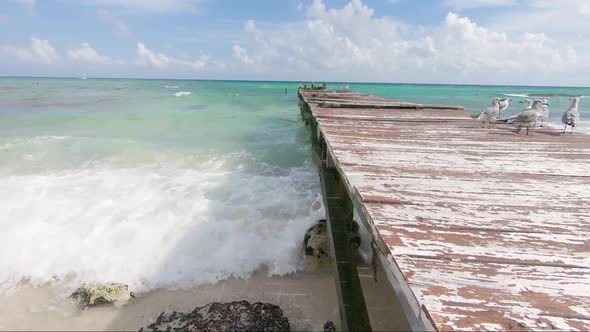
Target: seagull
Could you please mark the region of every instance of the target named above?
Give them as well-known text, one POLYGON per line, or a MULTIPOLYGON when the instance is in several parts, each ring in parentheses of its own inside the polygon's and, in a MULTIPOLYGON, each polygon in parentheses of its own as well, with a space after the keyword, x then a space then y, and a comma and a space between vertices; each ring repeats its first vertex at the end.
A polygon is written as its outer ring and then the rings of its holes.
POLYGON ((532 104, 533 104, 532 100, 528 99, 526 99, 522 101, 519 101, 519 103, 524 103, 525 105, 523 109, 523 111, 526 111, 532 109, 532 104))
POLYGON ((500 99, 496 97, 492 101, 492 106, 486 108, 476 115, 472 115, 472 118, 476 118, 478 120, 482 122, 482 128, 484 128, 486 120, 488 122, 489 126, 490 129, 491 127, 491 120, 495 119, 498 117, 499 113, 499 103, 500 99))
POLYGON ((509 98, 503 98, 499 100, 499 111, 498 118, 499 118, 502 112, 506 110, 509 106, 511 99, 509 98))
POLYGON ((578 108, 580 98, 578 97, 573 97, 575 98, 571 98, 572 102, 572 103, 568 110, 565 111, 562 117, 562 123, 565 124, 565 125, 563 133, 565 134, 568 126, 572 126, 571 127, 570 135, 573 132, 573 128, 578 124, 576 123, 580 120, 580 116, 578 108))
POLYGON ((549 104, 547 100, 548 99, 541 99, 540 111, 540 117, 542 121, 540 127, 543 127, 544 119, 548 117, 549 115, 549 104))
POLYGON ((519 126, 517 130, 517 134, 521 129, 525 124, 527 127, 527 136, 529 133, 529 129, 531 124, 536 122, 540 115, 540 106, 545 103, 540 100, 535 100, 532 104, 530 109, 525 108, 523 112, 517 114, 507 119, 498 120, 501 122, 510 123, 518 123, 519 126))

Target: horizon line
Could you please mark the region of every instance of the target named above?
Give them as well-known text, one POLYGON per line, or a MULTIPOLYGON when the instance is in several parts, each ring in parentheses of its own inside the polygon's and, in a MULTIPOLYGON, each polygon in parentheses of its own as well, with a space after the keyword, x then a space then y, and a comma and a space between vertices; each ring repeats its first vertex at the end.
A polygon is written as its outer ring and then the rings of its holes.
MULTIPOLYGON (((520 87, 543 88, 590 88, 590 86, 556 85, 557 86, 541 85, 524 85, 502 84, 487 84, 465 83, 426 83, 392 82, 372 82, 350 81, 317 81, 318 84, 326 83, 327 84, 373 84, 396 85, 416 85, 449 86, 474 86, 497 87, 520 87)), ((202 81, 225 82, 265 82, 282 83, 305 84, 316 83, 316 80, 263 80, 241 79, 234 79, 182 78, 143 78, 121 77, 89 77, 83 76, 88 79, 107 80, 160 80, 183 81, 202 81)), ((0 79, 14 78, 19 79, 81 79, 81 77, 71 76, 8 76, 0 75, 0 79)))

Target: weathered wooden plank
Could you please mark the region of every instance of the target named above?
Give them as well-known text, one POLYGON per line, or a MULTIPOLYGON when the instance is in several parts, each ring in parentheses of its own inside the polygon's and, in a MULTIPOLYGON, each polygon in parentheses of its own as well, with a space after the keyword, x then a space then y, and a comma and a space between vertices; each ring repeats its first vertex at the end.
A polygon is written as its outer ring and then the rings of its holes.
MULTIPOLYGON (((467 120, 471 119, 462 111, 452 110, 412 109, 414 110, 402 109, 389 109, 385 111, 380 109, 371 108, 345 109, 347 108, 338 109, 319 107, 315 107, 313 111, 314 116, 321 118, 326 118, 330 117, 335 118, 349 119, 370 118, 376 119, 383 118, 396 118, 410 119, 417 118, 421 119, 436 118, 454 118, 467 120)), ((347 123, 343 123, 343 125, 348 125, 347 123)))
POLYGON ((397 102, 396 100, 392 100, 383 98, 378 98, 367 100, 359 99, 359 95, 348 95, 344 96, 331 96, 317 97, 307 98, 307 101, 311 103, 333 102, 336 103, 364 103, 370 106, 373 103, 386 103, 397 102))
MULTIPOLYGON (((347 174, 363 174, 370 175, 376 178, 400 177, 430 179, 464 179, 468 180, 480 177, 482 173, 478 170, 432 167, 427 165, 419 168, 413 167, 409 165, 393 166, 388 166, 374 165, 369 163, 357 164, 342 163, 342 166, 346 168, 347 174)), ((530 172, 522 173, 504 170, 497 172, 497 176, 488 178, 487 181, 504 183, 510 181, 519 182, 525 184, 532 180, 541 180, 547 183, 558 185, 565 185, 563 175, 554 173, 532 173, 530 172)), ((590 175, 579 174, 574 176, 566 176, 574 182, 578 179, 583 180, 590 180, 590 175)))
POLYGON ((342 109, 365 109, 370 106, 373 109, 387 110, 392 109, 414 109, 421 108, 424 106, 417 104, 412 103, 396 102, 383 103, 375 102, 367 103, 339 102, 322 102, 317 103, 320 107, 342 109))
POLYGON ((389 143, 375 144, 369 144, 365 142, 341 141, 328 136, 330 146, 339 151, 337 159, 347 163, 360 165, 364 164, 375 165, 381 165, 385 167, 398 167, 407 166, 452 169, 466 172, 470 170, 480 173, 482 184, 486 179, 503 172, 516 173, 547 174, 556 174, 576 176, 590 174, 590 165, 588 161, 589 153, 578 151, 574 153, 567 153, 563 152, 551 154, 520 153, 509 150, 492 152, 486 154, 476 149, 468 150, 459 150, 440 146, 438 151, 432 152, 437 148, 417 146, 409 151, 407 147, 389 143))
POLYGON ((469 208, 452 205, 438 206, 431 203, 430 207, 402 204, 386 204, 373 200, 366 200, 364 204, 376 222, 403 227, 414 228, 418 227, 425 228, 475 230, 486 230, 492 232, 515 232, 556 234, 567 233, 573 233, 590 238, 590 232, 585 224, 587 212, 583 210, 573 211, 555 211, 549 208, 540 208, 536 209, 512 207, 508 209, 499 207, 494 208, 484 203, 473 203, 469 208))
POLYGON ((428 303, 428 309, 440 329, 497 329, 501 330, 530 328, 543 330, 556 329, 569 329, 577 325, 580 330, 590 325, 590 270, 554 267, 463 262, 400 256, 396 259, 417 297, 428 303))
POLYGON ((411 121, 405 121, 403 117, 394 117, 390 115, 379 116, 374 119, 382 118, 389 121, 366 121, 362 117, 349 119, 344 117, 339 119, 318 117, 318 121, 322 127, 326 129, 326 134, 348 137, 357 137, 361 135, 368 140, 376 138, 385 138, 396 141, 400 139, 407 143, 425 145, 434 143, 443 144, 448 142, 470 143, 484 145, 493 148, 491 141, 497 144, 506 145, 519 143, 525 146, 528 141, 536 143, 528 145, 535 150, 537 144, 561 146, 572 145, 582 147, 588 147, 586 134, 563 135, 548 127, 539 127, 531 129, 531 135, 516 134, 513 127, 506 125, 498 125, 492 129, 482 128, 471 119, 463 119, 457 120, 453 118, 445 119, 441 117, 433 117, 431 121, 426 121, 420 122, 418 118, 411 121), (350 127, 356 128, 363 132, 349 132, 350 127), (446 138, 446 142, 440 142, 440 138, 446 138))
MULTIPOLYGON (((357 93, 348 91, 347 93, 329 92, 310 93, 306 92, 302 93, 308 102, 312 103, 337 101, 338 102, 345 101, 353 104, 364 103, 370 105, 376 105, 381 102, 397 102, 397 100, 357 93)), ((463 110, 463 106, 432 104, 421 105, 422 108, 439 109, 458 109, 463 110)), ((404 102, 404 104, 410 104, 417 105, 417 104, 404 102)))
POLYGON ((483 230, 470 230, 396 226, 392 223, 376 221, 377 227, 381 236, 396 255, 404 255, 467 261, 498 262, 516 264, 547 266, 566 266, 584 268, 588 268, 590 274, 590 240, 586 234, 577 234, 569 233, 559 234, 512 232, 499 232, 483 230))
POLYGON ((575 212, 585 210, 590 204, 590 192, 587 178, 571 178, 567 182, 554 180, 545 182, 537 178, 524 178, 519 175, 504 176, 500 179, 494 177, 482 182, 478 181, 478 173, 473 173, 465 177, 429 177, 409 176, 405 175, 396 177, 355 172, 351 172, 348 177, 357 183, 357 188, 362 194, 365 201, 370 197, 374 201, 379 199, 384 200, 402 201, 407 204, 442 207, 451 206, 481 210, 482 201, 492 210, 500 212, 510 209, 529 209, 533 215, 536 210, 550 210, 575 212), (546 191, 554 191, 555 195, 548 195, 546 191))

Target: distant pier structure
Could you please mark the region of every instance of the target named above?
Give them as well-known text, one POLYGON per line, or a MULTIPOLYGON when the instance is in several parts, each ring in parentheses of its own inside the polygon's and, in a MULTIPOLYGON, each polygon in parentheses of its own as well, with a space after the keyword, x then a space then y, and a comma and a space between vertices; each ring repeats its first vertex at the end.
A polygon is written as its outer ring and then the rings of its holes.
POLYGON ((551 128, 534 128, 532 135, 516 134, 511 126, 502 124, 490 130, 484 129, 459 106, 417 104, 387 99, 346 90, 330 90, 323 86, 305 86, 298 89, 302 119, 311 131, 312 153, 318 165, 332 246, 340 304, 341 322, 343 330, 371 330, 370 300, 363 295, 354 254, 348 236, 355 210, 371 235, 376 261, 387 277, 376 281, 389 283, 399 306, 402 315, 413 330, 590 330, 590 136, 579 133, 564 135, 551 128))

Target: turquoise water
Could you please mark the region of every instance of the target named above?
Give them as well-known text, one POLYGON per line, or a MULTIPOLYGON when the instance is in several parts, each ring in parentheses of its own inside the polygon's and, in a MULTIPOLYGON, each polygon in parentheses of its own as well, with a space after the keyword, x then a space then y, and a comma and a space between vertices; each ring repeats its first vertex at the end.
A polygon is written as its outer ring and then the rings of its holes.
MULTIPOLYGON (((302 269, 301 243, 305 229, 322 216, 317 175, 310 159, 309 136, 300 122, 296 92, 299 83, 149 80, 2 78, 0 82, 0 198, 0 289, 9 289, 25 278, 37 283, 58 280, 70 288, 87 281, 114 281, 128 283, 136 292, 153 288, 191 286, 235 276, 246 277, 264 265, 273 274, 284 274, 302 269)), ((518 96, 531 93, 590 95, 589 88, 556 88, 349 84, 351 90, 414 102, 464 105, 468 111, 475 112, 488 105, 494 96, 513 95, 514 102, 506 115, 519 112, 518 96)), ((561 113, 568 107, 568 98, 551 97, 551 122, 559 126, 561 113)), ((590 128, 583 120, 590 99, 581 99, 582 124, 579 131, 590 128)), ((332 84, 336 89, 344 84, 332 84)))

